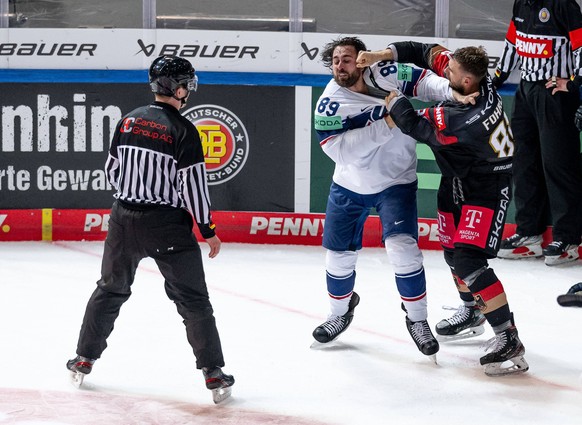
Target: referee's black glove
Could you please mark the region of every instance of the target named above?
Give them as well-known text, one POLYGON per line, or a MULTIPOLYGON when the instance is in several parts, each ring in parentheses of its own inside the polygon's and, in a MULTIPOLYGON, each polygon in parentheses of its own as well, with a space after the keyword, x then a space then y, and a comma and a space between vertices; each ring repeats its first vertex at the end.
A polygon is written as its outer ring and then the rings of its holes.
POLYGON ((582 132, 582 106, 580 106, 576 112, 575 115, 575 124, 578 130, 582 132))

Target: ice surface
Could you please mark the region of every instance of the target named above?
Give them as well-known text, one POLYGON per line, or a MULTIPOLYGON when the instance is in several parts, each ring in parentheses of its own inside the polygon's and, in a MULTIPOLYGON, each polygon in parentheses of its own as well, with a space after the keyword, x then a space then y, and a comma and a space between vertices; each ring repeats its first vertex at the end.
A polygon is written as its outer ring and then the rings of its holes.
MULTIPOLYGON (((79 391, 70 384, 64 363, 73 355, 85 305, 99 276, 103 242, 13 242, 0 244, 0 425, 183 424, 396 424, 417 425, 486 423, 511 424, 578 424, 582 415, 582 340, 580 336, 581 308, 560 308, 555 298, 582 279, 582 260, 566 266, 546 267, 541 259, 494 260, 490 263, 505 287, 531 369, 524 375, 493 378, 485 376, 478 360, 484 353, 481 345, 494 335, 489 327, 482 336, 462 342, 442 344, 436 366, 416 349, 406 330, 392 271, 382 248, 365 248, 360 252, 356 290, 362 297, 351 326, 332 347, 310 350, 312 330, 325 319, 328 310, 323 247, 224 244, 218 258, 205 260, 207 280, 227 362, 225 370, 237 378, 231 402, 215 406, 195 363, 179 314, 164 293, 162 278, 151 259, 141 262, 131 298, 123 307, 107 348, 79 391)), ((441 309, 442 305, 458 306, 459 300, 440 251, 424 251, 431 327, 452 313, 441 309)))

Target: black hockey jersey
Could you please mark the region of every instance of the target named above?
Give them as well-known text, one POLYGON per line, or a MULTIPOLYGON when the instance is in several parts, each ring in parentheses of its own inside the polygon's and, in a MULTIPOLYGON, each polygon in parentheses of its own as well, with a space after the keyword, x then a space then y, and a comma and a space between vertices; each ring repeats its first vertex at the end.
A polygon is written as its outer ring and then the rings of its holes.
MULTIPOLYGON (((481 83, 475 105, 447 101, 416 112, 409 101, 404 97, 397 100, 389 113, 403 132, 430 146, 443 175, 463 178, 470 174, 507 173, 511 172, 514 147, 513 138, 507 117, 504 111, 501 97, 491 83, 491 79, 488 75, 481 83)), ((439 75, 444 76, 444 71, 451 57, 451 52, 441 46, 410 42, 399 42, 390 46, 396 51, 398 62, 412 63, 421 67, 430 69, 439 75)))
POLYGON ((153 102, 152 104, 135 109, 120 120, 114 134, 105 168, 110 182, 117 190, 115 197, 123 201, 138 204, 168 206, 187 209, 195 219, 204 238, 214 237, 214 225, 211 220, 210 203, 202 144, 196 127, 184 117, 172 106, 162 102, 153 102))

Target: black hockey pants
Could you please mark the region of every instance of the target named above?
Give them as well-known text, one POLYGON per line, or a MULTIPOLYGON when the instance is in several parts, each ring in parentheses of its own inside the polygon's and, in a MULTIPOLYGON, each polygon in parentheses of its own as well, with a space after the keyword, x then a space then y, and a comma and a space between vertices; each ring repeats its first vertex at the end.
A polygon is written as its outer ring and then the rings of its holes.
POLYGON ((541 234, 545 231, 549 219, 548 211, 551 215, 553 227, 553 239, 573 244, 580 244, 582 229, 582 174, 580 158, 580 135, 574 124, 574 116, 579 104, 578 94, 559 92, 552 96, 551 90, 546 89, 543 82, 528 82, 522 81, 517 89, 511 123, 515 140, 515 151, 513 164, 514 186, 514 195, 516 210, 517 233, 526 236, 541 234))
MULTIPOLYGON (((80 333, 77 349, 77 355, 98 359, 107 346, 106 340, 112 331, 122 305, 131 296, 131 287, 140 260, 146 257, 153 258, 165 280, 165 290, 169 298, 174 302, 186 328, 187 337, 196 358, 198 368, 224 365, 220 340, 207 290, 200 248, 192 232, 192 219, 187 211, 170 207, 142 208, 117 201, 112 208, 102 262, 101 278, 87 305, 80 333)), ((147 332, 147 329, 136 329, 136 332, 147 332)))

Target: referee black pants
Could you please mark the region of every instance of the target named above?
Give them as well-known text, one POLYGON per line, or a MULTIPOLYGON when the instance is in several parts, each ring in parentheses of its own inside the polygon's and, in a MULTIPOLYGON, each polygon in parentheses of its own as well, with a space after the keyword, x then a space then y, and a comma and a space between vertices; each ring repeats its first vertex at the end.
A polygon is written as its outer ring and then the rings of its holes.
MULTIPOLYGON (((106 340, 112 331, 122 305, 129 299, 136 270, 141 259, 148 257, 153 258, 165 280, 165 292, 174 303, 185 324, 188 341, 193 349, 198 368, 224 365, 220 340, 207 290, 200 248, 192 232, 193 221, 187 210, 165 207, 142 209, 117 201, 112 207, 102 262, 101 278, 97 283, 97 287, 88 301, 77 346, 77 355, 95 359, 99 358, 107 346, 106 340)), ((136 329, 136 332, 147 332, 147 329, 136 329)))
POLYGON ((559 92, 552 96, 550 89, 546 89, 543 82, 530 82, 522 81, 516 92, 511 124, 515 141, 515 149, 513 167, 517 233, 523 236, 543 234, 551 217, 553 228, 553 239, 572 244, 580 244, 582 231, 582 175, 580 151, 580 135, 574 124, 574 115, 580 103, 578 94, 559 92))

